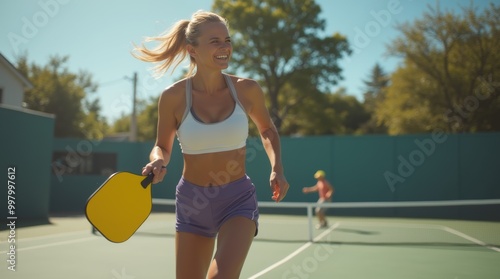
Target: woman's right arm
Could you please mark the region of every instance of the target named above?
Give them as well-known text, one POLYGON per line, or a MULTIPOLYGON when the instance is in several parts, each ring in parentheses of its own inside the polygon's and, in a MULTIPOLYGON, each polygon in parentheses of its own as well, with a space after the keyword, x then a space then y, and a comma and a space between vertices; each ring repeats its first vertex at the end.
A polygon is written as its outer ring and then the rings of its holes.
POLYGON ((153 171, 154 177, 153 183, 157 183, 162 181, 167 172, 166 166, 169 164, 171 158, 172 148, 177 128, 177 119, 175 113, 179 106, 179 98, 175 91, 175 87, 170 87, 163 92, 158 101, 158 112, 157 135, 155 144, 150 153, 150 161, 143 169, 142 174, 146 175, 153 171))

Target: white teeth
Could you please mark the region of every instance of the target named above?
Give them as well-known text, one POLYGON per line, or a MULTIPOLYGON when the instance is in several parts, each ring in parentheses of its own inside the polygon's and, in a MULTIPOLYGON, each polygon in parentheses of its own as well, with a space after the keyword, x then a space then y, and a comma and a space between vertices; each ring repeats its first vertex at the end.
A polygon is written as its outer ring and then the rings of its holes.
POLYGON ((216 56, 217 59, 226 59, 229 57, 227 56, 216 56))

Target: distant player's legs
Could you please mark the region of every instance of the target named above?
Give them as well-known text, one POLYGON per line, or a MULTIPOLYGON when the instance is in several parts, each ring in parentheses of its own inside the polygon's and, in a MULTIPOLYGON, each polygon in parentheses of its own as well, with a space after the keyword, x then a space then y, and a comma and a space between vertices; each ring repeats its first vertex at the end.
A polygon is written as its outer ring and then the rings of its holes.
MULTIPOLYGON (((319 228, 323 228, 327 226, 326 216, 325 212, 326 212, 325 208, 320 207, 318 206, 315 211, 318 219, 319 223, 317 227, 319 228)), ((326 201, 320 199, 318 202, 318 204, 322 204, 326 201)))
POLYGON ((317 215, 318 215, 319 222, 321 225, 325 225, 327 224, 326 217, 324 211, 325 210, 320 210, 317 215))

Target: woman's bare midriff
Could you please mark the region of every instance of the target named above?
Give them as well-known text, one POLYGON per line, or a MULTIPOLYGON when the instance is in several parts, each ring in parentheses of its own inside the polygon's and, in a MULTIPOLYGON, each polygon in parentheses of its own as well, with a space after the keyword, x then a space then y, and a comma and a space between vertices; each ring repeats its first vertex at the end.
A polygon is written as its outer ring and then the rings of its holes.
POLYGON ((184 154, 184 166, 183 175, 185 180, 196 185, 203 186, 220 186, 242 178, 246 173, 245 163, 246 157, 245 147, 234 150, 221 152, 202 154, 184 154))

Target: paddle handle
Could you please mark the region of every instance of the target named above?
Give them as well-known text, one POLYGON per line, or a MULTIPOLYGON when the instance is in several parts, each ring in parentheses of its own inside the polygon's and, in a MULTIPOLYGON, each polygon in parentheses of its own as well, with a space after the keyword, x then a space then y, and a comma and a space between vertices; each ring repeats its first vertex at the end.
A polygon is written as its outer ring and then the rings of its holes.
MULTIPOLYGON (((154 176, 153 172, 150 172, 141 182, 142 187, 145 188, 146 188, 152 183, 154 176)), ((166 169, 166 166, 163 166, 161 167, 166 169)))

